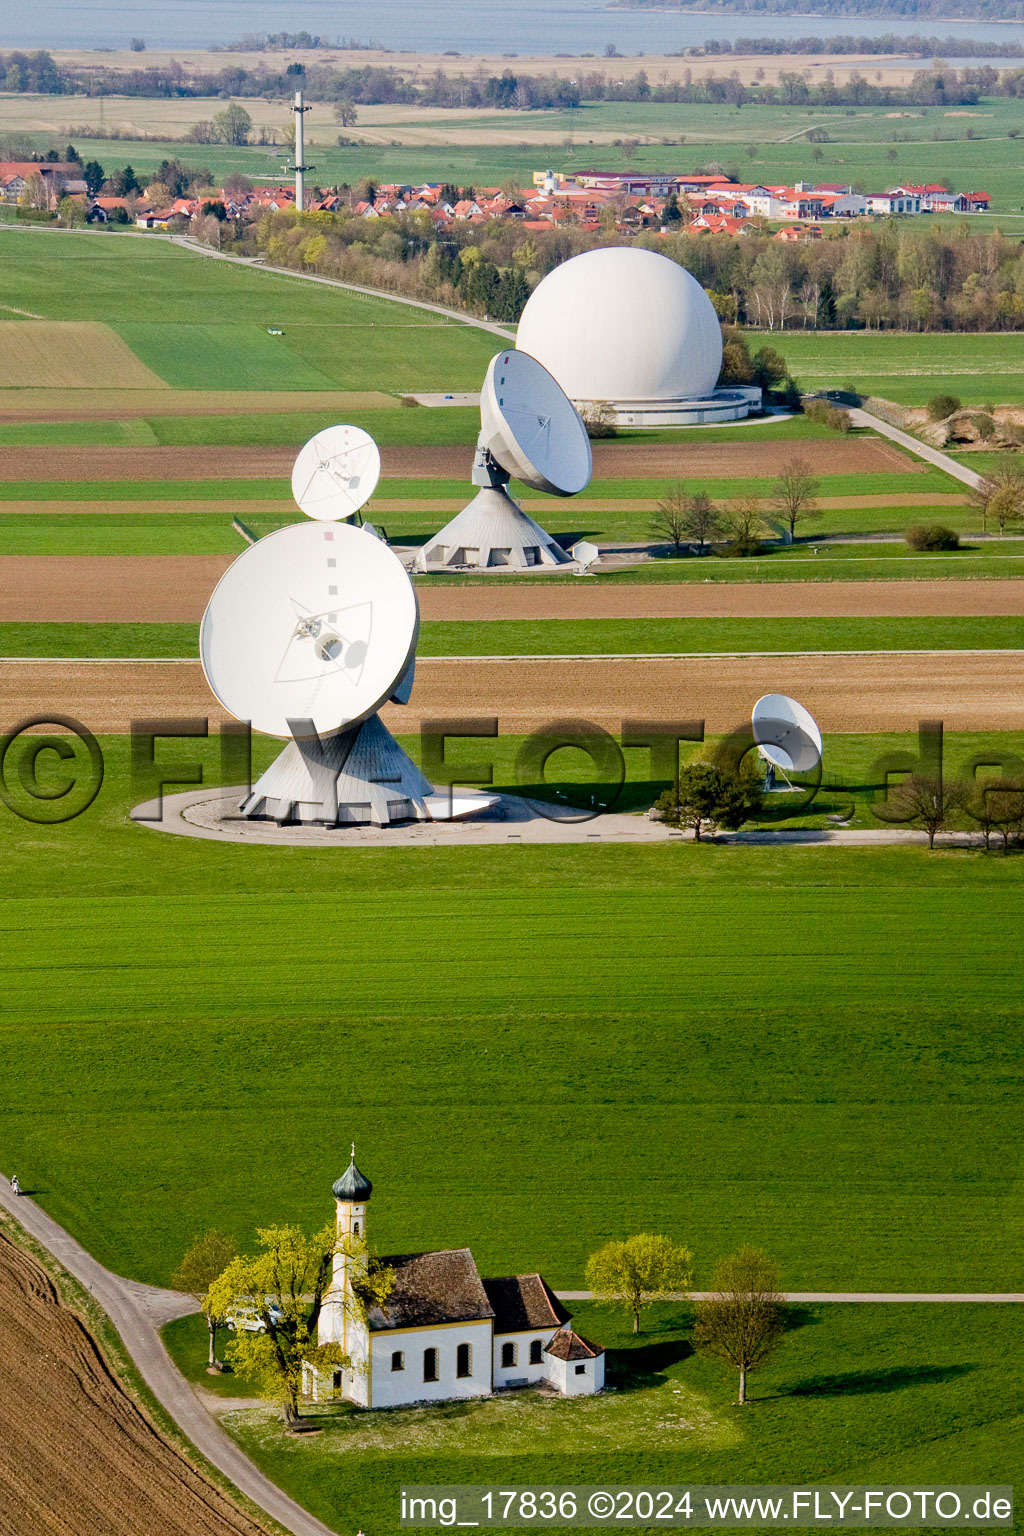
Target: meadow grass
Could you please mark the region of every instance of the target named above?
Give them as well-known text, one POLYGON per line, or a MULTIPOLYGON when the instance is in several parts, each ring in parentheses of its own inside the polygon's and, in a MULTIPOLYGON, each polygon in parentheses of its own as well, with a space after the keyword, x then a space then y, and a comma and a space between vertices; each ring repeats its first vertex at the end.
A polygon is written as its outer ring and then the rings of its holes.
MULTIPOLYGON (((1024 621, 1015 618, 960 618, 860 619, 686 619, 489 621, 421 622, 418 650, 419 656, 620 654, 672 652, 689 653, 872 650, 933 650, 1016 649, 1024 645, 1024 621)), ((48 623, 0 622, 0 655, 54 657, 198 657, 198 627, 190 623, 48 623)))
MULTIPOLYGON (((587 1252, 622 1229, 661 1229, 695 1244, 701 1277, 717 1252, 751 1237, 779 1254, 790 1288, 1014 1288, 1024 1224, 1020 1187, 1019 975, 1011 935, 1024 912, 1017 859, 918 848, 696 848, 686 844, 391 850, 246 847, 167 837, 125 819, 150 786, 128 781, 126 744, 110 740, 101 795, 86 815, 62 827, 33 827, 0 810, 4 849, 0 978, 5 1065, 4 1164, 107 1265, 164 1283, 193 1234, 215 1224, 249 1243, 255 1226, 283 1219, 317 1224, 351 1136, 382 1192, 374 1232, 385 1249, 471 1243, 488 1271, 542 1267, 554 1284, 580 1284, 587 1252), (430 1152, 444 1145, 444 1179, 430 1152)), ((868 784, 885 737, 829 741, 832 776, 868 784)), ((196 760, 216 764, 216 743, 191 739, 157 749, 170 788, 196 760)), ((462 768, 496 755, 495 780, 514 785, 515 741, 455 744, 462 768)), ((655 795, 643 751, 629 749, 633 804, 655 795)), ((947 741, 949 768, 978 748, 978 737, 947 741)), ((992 739, 1020 753, 1015 736, 992 739)), ((259 763, 277 750, 260 740, 259 763)))
POLYGON ((946 333, 778 331, 761 333, 762 341, 780 351, 803 387, 839 387, 849 381, 861 391, 909 405, 923 405, 936 394, 954 393, 970 404, 1022 402, 1024 395, 1019 369, 1020 343, 1013 333, 946 333))
POLYGON ((153 371, 178 388, 281 389, 365 389, 432 390, 477 388, 496 339, 470 326, 384 298, 361 295, 225 262, 209 261, 161 241, 80 233, 58 238, 47 231, 0 231, 0 257, 5 273, 6 301, 48 319, 101 320, 111 325, 153 371), (284 336, 270 337, 268 327, 282 327, 284 336))
MULTIPOLYGON (((619 1312, 591 1303, 570 1303, 578 1330, 606 1345, 608 1392, 596 1398, 565 1400, 518 1392, 461 1404, 367 1412, 344 1405, 305 1409, 320 1435, 287 1435, 274 1407, 229 1412, 221 1422, 269 1475, 334 1530, 399 1531, 399 1489, 416 1484, 550 1487, 569 1484, 628 1485, 846 1485, 939 1487, 1012 1481, 1023 1423, 1014 1365, 1017 1324, 1011 1308, 977 1305, 809 1305, 788 1307, 783 1341, 768 1365, 750 1377, 750 1405, 737 1407, 733 1372, 693 1351, 691 1310, 682 1304, 658 1304, 646 1314, 642 1334, 633 1337, 619 1312)), ((236 1377, 211 1378, 204 1375, 206 1325, 189 1317, 163 1330, 174 1361, 205 1390, 246 1393, 236 1377)))

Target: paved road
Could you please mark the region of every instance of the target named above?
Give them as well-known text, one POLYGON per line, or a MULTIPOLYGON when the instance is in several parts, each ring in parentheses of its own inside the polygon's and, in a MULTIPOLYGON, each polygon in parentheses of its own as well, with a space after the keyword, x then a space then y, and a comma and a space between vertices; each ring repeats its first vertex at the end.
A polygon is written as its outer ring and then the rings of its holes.
POLYGON ((169 1358, 157 1331, 166 1322, 195 1310, 194 1298, 122 1278, 105 1269, 64 1230, 27 1197, 14 1197, 5 1178, 0 1183, 0 1204, 89 1291, 110 1318, 146 1385, 196 1449, 244 1494, 294 1536, 333 1536, 332 1532, 272 1483, 242 1452, 213 1419, 169 1358))
POLYGON ((871 429, 968 486, 975 489, 981 484, 982 477, 972 470, 968 469, 940 450, 927 446, 911 435, 891 425, 879 417, 861 408, 852 408, 849 413, 855 425, 871 429))

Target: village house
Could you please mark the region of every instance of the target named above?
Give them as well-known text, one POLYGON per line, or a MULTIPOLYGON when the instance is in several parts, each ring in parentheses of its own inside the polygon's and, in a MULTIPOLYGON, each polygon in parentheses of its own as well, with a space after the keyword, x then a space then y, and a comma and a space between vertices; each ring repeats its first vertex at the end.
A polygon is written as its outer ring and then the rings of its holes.
POLYGON ((350 1305, 353 1287, 358 1290, 360 1267, 351 1254, 351 1242, 365 1242, 372 1183, 356 1167, 353 1150, 350 1166, 333 1185, 339 1249, 318 1325, 318 1342, 339 1344, 352 1359, 353 1369, 319 1373, 307 1364, 303 1381, 304 1393, 316 1402, 338 1395, 369 1409, 487 1396, 516 1388, 534 1388, 569 1396, 595 1394, 604 1388, 605 1350, 573 1331, 569 1313, 538 1273, 481 1279, 469 1248, 384 1256, 379 1262, 394 1273, 393 1289, 382 1307, 372 1306, 362 1321, 350 1305))

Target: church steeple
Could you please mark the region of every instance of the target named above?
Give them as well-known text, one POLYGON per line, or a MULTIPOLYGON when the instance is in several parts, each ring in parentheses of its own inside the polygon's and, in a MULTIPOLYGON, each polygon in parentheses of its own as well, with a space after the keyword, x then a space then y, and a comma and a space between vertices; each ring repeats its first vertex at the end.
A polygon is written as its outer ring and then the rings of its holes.
POLYGON ((372 1192, 372 1183, 358 1169, 355 1162, 355 1146, 353 1142, 351 1150, 351 1160, 349 1166, 333 1185, 333 1193, 336 1201, 338 1238, 351 1237, 365 1242, 366 1222, 366 1206, 372 1192))

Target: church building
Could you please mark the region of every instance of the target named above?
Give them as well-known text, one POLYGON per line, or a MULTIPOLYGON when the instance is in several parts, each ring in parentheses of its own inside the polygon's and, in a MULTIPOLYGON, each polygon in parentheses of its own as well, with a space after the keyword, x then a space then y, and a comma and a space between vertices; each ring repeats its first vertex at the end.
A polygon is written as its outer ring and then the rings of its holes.
MULTIPOLYGON (((354 1369, 325 1374, 306 1368, 303 1389, 315 1402, 338 1394, 361 1406, 374 1409, 485 1396, 504 1389, 532 1387, 553 1390, 567 1396, 595 1394, 604 1388, 604 1349, 574 1332, 569 1313, 538 1273, 482 1279, 469 1249, 382 1256, 379 1263, 394 1272, 393 1289, 382 1307, 372 1306, 363 1322, 345 1300, 358 1276, 342 1241, 335 1256, 333 1281, 324 1299, 318 1327, 318 1343, 338 1343, 352 1359, 354 1369)), ((372 1184, 355 1166, 354 1149, 350 1166, 334 1184, 338 1238, 365 1241, 372 1184)))

